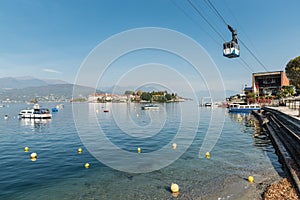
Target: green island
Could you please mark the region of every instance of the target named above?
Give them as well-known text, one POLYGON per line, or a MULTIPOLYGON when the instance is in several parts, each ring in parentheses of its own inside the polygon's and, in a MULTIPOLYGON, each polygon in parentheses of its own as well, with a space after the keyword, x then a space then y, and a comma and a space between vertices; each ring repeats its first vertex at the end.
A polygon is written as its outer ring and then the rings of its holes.
POLYGON ((161 103, 178 102, 182 102, 186 100, 186 99, 177 95, 177 93, 169 93, 166 91, 161 91, 143 92, 142 90, 132 91, 128 90, 122 95, 111 94, 103 93, 94 93, 90 95, 89 96, 87 101, 91 103, 101 103, 110 102, 119 103, 124 102, 128 103, 131 102, 145 102, 154 103, 152 102, 161 103))

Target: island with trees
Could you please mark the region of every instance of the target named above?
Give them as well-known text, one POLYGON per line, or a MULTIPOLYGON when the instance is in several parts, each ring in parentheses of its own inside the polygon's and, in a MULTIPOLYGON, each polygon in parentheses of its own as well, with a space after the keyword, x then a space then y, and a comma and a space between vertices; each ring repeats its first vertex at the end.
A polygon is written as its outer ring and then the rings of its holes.
POLYGON ((177 95, 177 93, 169 93, 166 91, 157 91, 147 92, 140 90, 134 91, 128 90, 122 95, 111 94, 103 93, 94 93, 90 95, 89 94, 88 102, 95 102, 99 103, 112 102, 138 102, 161 103, 178 102, 182 102, 186 100, 186 99, 177 95))

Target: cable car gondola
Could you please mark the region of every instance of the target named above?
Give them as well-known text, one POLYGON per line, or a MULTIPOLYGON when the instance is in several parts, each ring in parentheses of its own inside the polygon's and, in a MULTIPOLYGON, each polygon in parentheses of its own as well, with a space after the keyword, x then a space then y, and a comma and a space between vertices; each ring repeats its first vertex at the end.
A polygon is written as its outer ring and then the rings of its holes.
POLYGON ((232 35, 232 40, 223 44, 223 56, 227 57, 228 58, 235 58, 240 56, 240 49, 238 44, 237 35, 234 29, 229 25, 228 24, 228 29, 231 31, 232 35))

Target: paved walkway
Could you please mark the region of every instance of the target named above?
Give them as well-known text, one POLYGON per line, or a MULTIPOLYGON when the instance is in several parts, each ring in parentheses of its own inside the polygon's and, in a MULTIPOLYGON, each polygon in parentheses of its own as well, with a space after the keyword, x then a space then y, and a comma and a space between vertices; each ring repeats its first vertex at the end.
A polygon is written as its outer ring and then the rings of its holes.
POLYGON ((267 107, 275 110, 281 111, 281 112, 291 116, 299 120, 300 120, 299 113, 299 109, 291 109, 287 107, 267 107))

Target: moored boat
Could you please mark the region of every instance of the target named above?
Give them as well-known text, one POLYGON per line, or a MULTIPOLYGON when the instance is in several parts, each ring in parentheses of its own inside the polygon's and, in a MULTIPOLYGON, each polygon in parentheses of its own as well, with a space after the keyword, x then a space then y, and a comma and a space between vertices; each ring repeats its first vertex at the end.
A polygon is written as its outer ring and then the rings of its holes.
POLYGON ((148 105, 142 106, 142 110, 159 110, 159 106, 157 105, 152 104, 148 105))
POLYGON ((29 109, 21 110, 19 114, 19 118, 23 118, 38 119, 51 119, 52 115, 51 116, 50 112, 48 108, 42 108, 37 104, 36 103, 33 107, 33 109, 29 109))
POLYGON ((213 104, 210 102, 208 102, 203 105, 206 107, 212 107, 213 104))
POLYGON ((260 110, 261 108, 261 106, 257 104, 250 104, 246 105, 236 104, 230 104, 229 107, 229 112, 237 112, 248 113, 254 110, 260 110))

